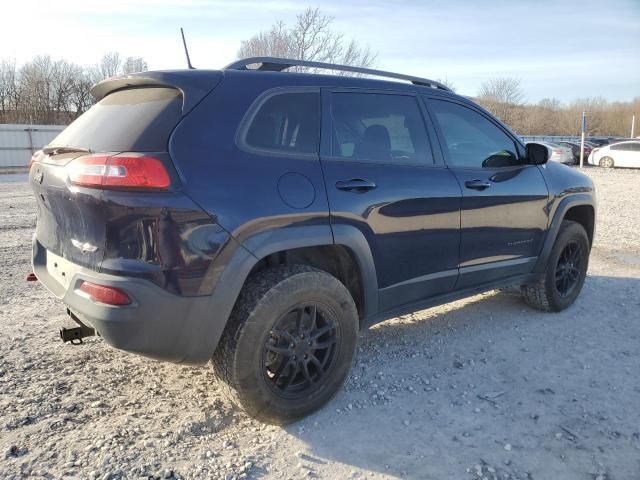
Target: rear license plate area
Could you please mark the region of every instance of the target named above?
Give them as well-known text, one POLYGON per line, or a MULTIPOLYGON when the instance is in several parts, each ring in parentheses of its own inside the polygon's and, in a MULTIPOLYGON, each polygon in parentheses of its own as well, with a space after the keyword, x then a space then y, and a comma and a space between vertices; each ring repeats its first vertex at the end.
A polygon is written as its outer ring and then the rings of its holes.
POLYGON ((47 271, 52 278, 56 280, 59 284, 63 286, 65 290, 68 288, 75 274, 79 271, 81 267, 47 250, 46 263, 47 271))

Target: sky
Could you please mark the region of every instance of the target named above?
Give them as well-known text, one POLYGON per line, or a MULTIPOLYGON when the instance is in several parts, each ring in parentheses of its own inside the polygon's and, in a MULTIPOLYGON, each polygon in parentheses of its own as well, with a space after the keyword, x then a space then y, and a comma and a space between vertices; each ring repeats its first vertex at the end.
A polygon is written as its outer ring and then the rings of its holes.
POLYGON ((333 0, 308 4, 293 1, 257 0, 103 0, 98 2, 90 0, 7 0, 3 6, 0 33, 0 58, 10 58, 21 64, 36 55, 45 54, 82 64, 95 64, 107 51, 117 51, 126 56, 143 56, 151 69, 185 68, 185 58, 179 34, 179 27, 185 28, 192 62, 198 68, 220 68, 234 60, 241 41, 281 20, 291 23, 306 6, 319 7, 324 14, 335 16, 334 29, 378 52, 375 68, 435 79, 448 79, 462 95, 476 95, 483 81, 497 77, 520 78, 526 101, 534 103, 543 98, 556 98, 566 103, 581 97, 601 96, 609 100, 627 101, 640 96, 640 0, 510 0, 427 0, 421 1, 333 0))

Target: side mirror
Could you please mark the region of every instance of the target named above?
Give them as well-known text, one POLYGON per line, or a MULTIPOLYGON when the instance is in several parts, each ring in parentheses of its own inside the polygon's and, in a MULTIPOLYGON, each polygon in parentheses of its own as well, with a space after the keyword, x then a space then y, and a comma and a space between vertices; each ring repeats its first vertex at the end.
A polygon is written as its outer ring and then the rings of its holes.
POLYGON ((485 159, 482 164, 482 168, 493 168, 508 167, 517 165, 520 163, 513 153, 505 150, 498 152, 494 153, 485 159))
POLYGON ((528 143, 526 146, 526 157, 529 164, 538 165, 542 165, 548 162, 549 156, 549 151, 547 147, 541 144, 535 143, 528 143))

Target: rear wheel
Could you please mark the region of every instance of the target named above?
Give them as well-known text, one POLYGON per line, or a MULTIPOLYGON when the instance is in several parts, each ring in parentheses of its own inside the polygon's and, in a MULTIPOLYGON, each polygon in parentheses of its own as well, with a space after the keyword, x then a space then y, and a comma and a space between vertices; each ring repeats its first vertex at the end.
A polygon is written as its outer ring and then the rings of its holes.
POLYGON ((607 156, 608 157, 602 157, 599 162, 599 166, 606 168, 613 168, 614 166, 614 162, 612 158, 607 156))
POLYGON ((275 424, 285 424, 306 416, 319 408, 334 396, 346 378, 354 356, 358 329, 358 318, 354 301, 344 285, 328 273, 305 266, 294 265, 267 270, 259 273, 248 281, 239 298, 213 359, 214 372, 223 383, 223 389, 233 401, 250 415, 262 421, 275 424))
POLYGON ((587 272, 590 247, 588 236, 583 226, 577 222, 569 221, 563 221, 555 243, 549 257, 544 276, 535 284, 522 286, 522 291, 525 301, 530 305, 540 310, 557 312, 565 309, 573 303, 581 291, 587 272))

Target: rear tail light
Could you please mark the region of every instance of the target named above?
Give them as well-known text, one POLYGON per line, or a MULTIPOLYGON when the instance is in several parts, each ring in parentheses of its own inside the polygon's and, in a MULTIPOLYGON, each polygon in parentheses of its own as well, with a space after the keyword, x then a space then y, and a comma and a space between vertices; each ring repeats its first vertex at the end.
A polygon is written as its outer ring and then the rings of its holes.
POLYGON ((83 281, 80 287, 80 290, 88 295, 94 301, 110 305, 121 306, 131 304, 131 299, 125 292, 117 288, 99 285, 87 281, 83 281))
POLYGON ((38 159, 41 155, 42 154, 42 150, 37 150, 37 151, 33 153, 28 163, 29 172, 32 166, 38 159))
POLYGON ((553 154, 561 155, 563 152, 562 150, 558 149, 554 150, 553 149, 553 154))
POLYGON ((72 161, 67 168, 70 182, 76 185, 96 188, 166 190, 170 185, 170 176, 162 162, 156 158, 149 156, 137 154, 120 154, 115 156, 101 155, 91 155, 78 158, 72 161))

